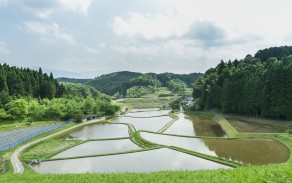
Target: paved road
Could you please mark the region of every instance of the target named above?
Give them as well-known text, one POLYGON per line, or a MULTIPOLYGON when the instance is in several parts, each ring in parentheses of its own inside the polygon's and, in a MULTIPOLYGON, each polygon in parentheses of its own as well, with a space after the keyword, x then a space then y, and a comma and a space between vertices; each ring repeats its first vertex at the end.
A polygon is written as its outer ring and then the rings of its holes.
POLYGON ((70 130, 84 125, 87 124, 89 124, 105 120, 105 118, 102 118, 94 120, 85 122, 75 126, 69 128, 48 136, 36 140, 28 143, 16 149, 13 153, 11 157, 11 164, 13 165, 14 173, 20 173, 20 174, 24 172, 24 168, 21 161, 19 159, 19 154, 24 150, 30 146, 44 140, 55 136, 70 130))

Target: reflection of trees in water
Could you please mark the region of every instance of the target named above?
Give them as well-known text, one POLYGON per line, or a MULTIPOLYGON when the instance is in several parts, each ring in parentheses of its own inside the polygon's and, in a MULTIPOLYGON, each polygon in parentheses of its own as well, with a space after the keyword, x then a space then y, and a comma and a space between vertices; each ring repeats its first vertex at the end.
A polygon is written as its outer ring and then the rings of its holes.
POLYGON ((211 120, 200 118, 196 116, 190 116, 187 118, 193 122, 193 126, 196 136, 212 136, 221 137, 225 135, 225 134, 220 125, 215 122, 211 120))
POLYGON ((226 159, 230 159, 236 161, 242 162, 245 164, 252 164, 256 165, 272 163, 279 163, 287 161, 289 157, 289 149, 282 144, 274 140, 268 139, 244 139, 236 140, 228 139, 224 140, 216 139, 203 139, 207 147, 208 146, 209 150, 214 151, 218 156, 226 159))

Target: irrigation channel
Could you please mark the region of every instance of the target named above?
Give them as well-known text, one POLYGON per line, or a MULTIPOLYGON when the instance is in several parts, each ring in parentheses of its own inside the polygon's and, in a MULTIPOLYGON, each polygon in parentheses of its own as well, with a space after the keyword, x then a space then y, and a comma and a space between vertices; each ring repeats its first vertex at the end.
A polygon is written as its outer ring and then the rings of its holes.
POLYGON ((169 110, 148 109, 135 109, 124 116, 119 117, 108 123, 103 123, 91 124, 80 128, 74 131, 67 136, 67 140, 81 140, 84 142, 55 155, 49 159, 43 160, 41 164, 31 165, 32 169, 40 173, 52 173, 56 174, 71 173, 107 173, 130 172, 149 172, 173 170, 187 170, 226 169, 240 166, 287 162, 289 155, 289 151, 286 146, 273 139, 228 138, 218 123, 211 120, 202 119, 196 116, 180 113, 176 114, 178 118, 173 118, 169 116, 169 110))

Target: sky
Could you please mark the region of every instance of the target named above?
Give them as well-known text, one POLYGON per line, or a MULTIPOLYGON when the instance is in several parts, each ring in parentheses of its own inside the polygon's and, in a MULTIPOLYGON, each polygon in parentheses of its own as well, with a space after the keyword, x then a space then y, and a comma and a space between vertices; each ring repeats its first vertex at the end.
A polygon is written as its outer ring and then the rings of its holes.
POLYGON ((0 63, 6 63, 12 66, 25 67, 36 69, 40 67, 47 72, 53 72, 55 77, 93 78, 99 75, 119 71, 151 72, 160 73, 165 72, 182 73, 205 72, 208 68, 215 67, 221 60, 225 61, 244 58, 248 54, 254 55, 258 50, 274 46, 292 45, 292 25, 290 21, 292 9, 292 0, 286 0, 156 0, 30 0, 0 0, 0 63))

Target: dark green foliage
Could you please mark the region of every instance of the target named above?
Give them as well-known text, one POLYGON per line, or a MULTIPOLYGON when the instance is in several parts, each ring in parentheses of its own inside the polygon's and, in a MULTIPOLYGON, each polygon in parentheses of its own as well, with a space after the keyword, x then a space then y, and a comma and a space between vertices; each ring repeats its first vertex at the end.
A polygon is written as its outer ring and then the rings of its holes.
POLYGON ((186 90, 186 86, 185 82, 179 79, 174 79, 170 80, 167 84, 169 89, 174 93, 183 94, 186 90))
POLYGON ((0 99, 1 107, 10 101, 9 96, 13 98, 25 97, 46 98, 51 99, 57 97, 61 97, 65 92, 64 87, 57 82, 53 77, 52 72, 49 77, 47 74, 43 74, 41 69, 38 71, 27 69, 14 67, 10 67, 10 66, 6 64, 0 65, 0 91, 1 95, 0 99))
POLYGON ((123 72, 117 72, 109 74, 99 76, 92 80, 87 83, 92 86, 101 92, 109 95, 113 95, 117 93, 117 92, 121 94, 122 92, 126 90, 126 89, 123 88, 124 83, 129 81, 142 75, 141 73, 130 72, 126 71, 121 71, 123 72))
POLYGON ((180 99, 177 99, 177 100, 170 102, 169 105, 173 111, 179 111, 180 109, 180 99))
POLYGON ((216 68, 210 69, 195 83, 193 93, 196 103, 196 109, 201 110, 215 108, 221 109, 225 113, 232 113, 248 115, 259 117, 285 119, 292 119, 292 56, 287 55, 292 47, 280 47, 261 50, 253 57, 251 55, 247 55, 243 60, 225 63, 221 61, 216 68))
POLYGON ((127 96, 127 90, 135 86, 146 86, 144 87, 152 86, 157 88, 162 86, 163 87, 169 87, 169 81, 174 79, 178 79, 184 82, 187 87, 191 87, 194 81, 198 80, 198 77, 202 75, 201 73, 182 74, 164 73, 160 74, 150 73, 145 74, 125 71, 119 72, 103 75, 92 80, 87 83, 92 86, 101 92, 109 95, 113 95, 117 94, 123 96, 127 96))
POLYGON ((37 71, 13 67, 9 67, 7 64, 0 65, 0 120, 6 119, 30 121, 39 120, 62 120, 73 119, 79 122, 84 114, 112 115, 119 110, 119 107, 112 105, 109 97, 99 92, 91 86, 80 84, 67 83, 63 84, 59 84, 54 78, 52 72, 49 76, 41 70, 37 71))
POLYGON ((61 78, 57 78, 58 83, 59 82, 72 83, 79 83, 84 84, 92 80, 93 79, 77 79, 73 78, 59 77, 61 78))

